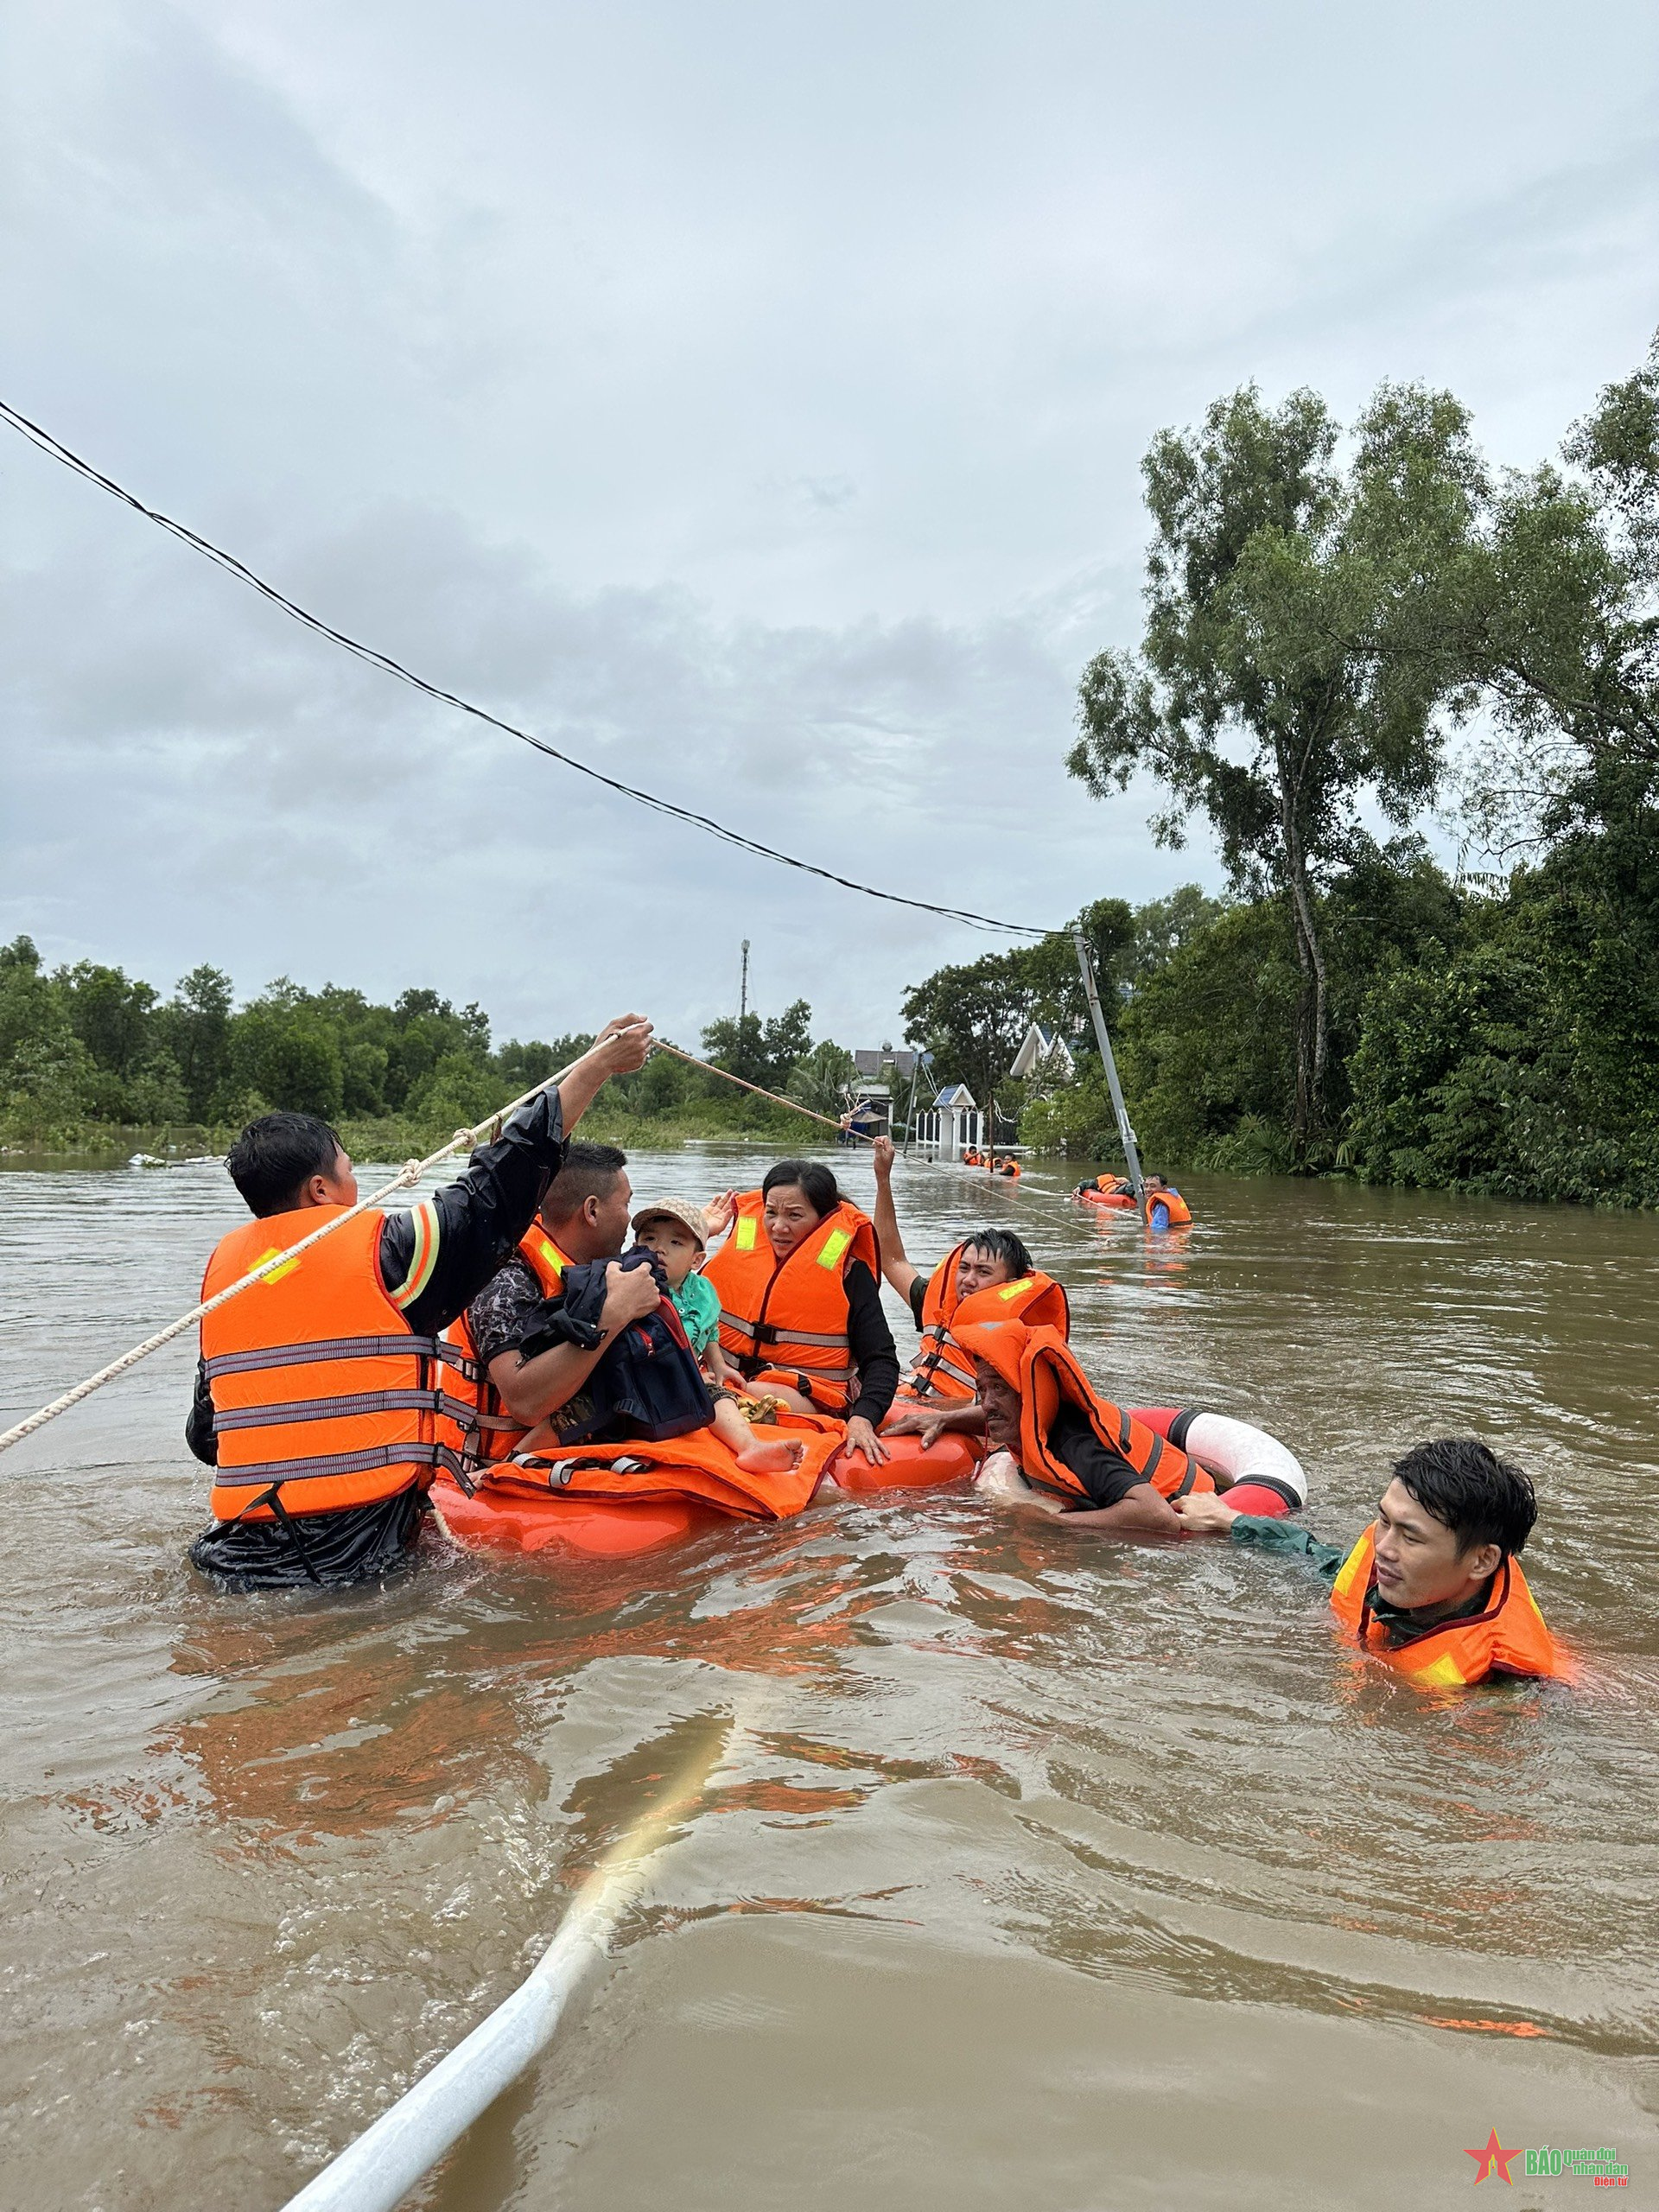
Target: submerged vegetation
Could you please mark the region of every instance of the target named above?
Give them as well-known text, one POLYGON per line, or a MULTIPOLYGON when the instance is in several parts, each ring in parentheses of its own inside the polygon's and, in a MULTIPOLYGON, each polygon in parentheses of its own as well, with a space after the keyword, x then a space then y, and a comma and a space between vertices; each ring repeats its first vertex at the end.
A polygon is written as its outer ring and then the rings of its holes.
MULTIPOLYGON (((1188 886, 1140 908, 1104 897, 1083 912, 1143 1152, 1150 1166, 1327 1173, 1546 1199, 1659 1205, 1659 343, 1638 372, 1605 391, 1552 465, 1495 475, 1450 395, 1385 385, 1347 437, 1313 392, 1271 409, 1251 387, 1214 404, 1198 431, 1160 435, 1143 464, 1154 534, 1140 649, 1098 653, 1084 671, 1070 771, 1097 798, 1149 773, 1165 794, 1154 836, 1179 848, 1196 815, 1212 833, 1228 877, 1224 898, 1188 886), (1447 875, 1417 828, 1426 810, 1452 801, 1490 871, 1447 875)), ((404 1156, 476 1121, 576 1054, 583 1038, 493 1045, 485 1013, 414 988, 386 1006, 333 984, 314 993, 282 978, 239 1008, 221 971, 198 966, 165 1001, 152 986, 90 961, 47 970, 28 937, 0 949, 0 1142, 37 1148, 105 1145, 123 1128, 168 1128, 215 1141, 272 1105, 323 1114, 359 1155, 404 1156)), ((1029 1144, 1109 1161, 1118 1142, 1068 938, 938 969, 905 997, 906 1036, 930 1052, 932 1084, 964 1083, 1029 1144), (1066 1040, 1075 1065, 1015 1084, 1007 1073, 1033 1020, 1066 1040)), ((601 1100, 594 1133, 639 1141, 728 1134, 798 1143, 797 1117, 662 1054, 601 1100)), ((852 1056, 812 1031, 804 1000, 774 1017, 717 1020, 702 1035, 703 1056, 742 1078, 835 1116, 850 1096, 852 1056)))

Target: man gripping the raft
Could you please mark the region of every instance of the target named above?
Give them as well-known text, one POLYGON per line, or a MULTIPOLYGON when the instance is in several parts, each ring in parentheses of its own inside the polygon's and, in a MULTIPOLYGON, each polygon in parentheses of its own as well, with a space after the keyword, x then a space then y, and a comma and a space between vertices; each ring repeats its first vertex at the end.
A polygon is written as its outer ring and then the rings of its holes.
MULTIPOLYGON (((565 1139, 609 1077, 642 1067, 650 1051, 651 1023, 630 1014, 613 1020, 557 1088, 546 1088, 508 1122, 496 1142, 476 1149, 461 1177, 408 1211, 371 1210, 204 1319, 196 1396, 186 1431, 191 1451, 216 1469, 212 1523, 190 1546, 193 1564, 239 1588, 348 1584, 384 1573, 413 1546, 435 1473, 456 1465, 471 1393, 454 1349, 439 1340, 525 1232, 565 1153, 565 1139)), ((255 1219, 221 1239, 208 1264, 202 1292, 207 1298, 357 1204, 353 1168, 332 1128, 307 1114, 270 1114, 251 1124, 232 1148, 226 1166, 255 1219)))
POLYGON ((1023 1242, 1011 1231, 989 1227, 972 1233, 925 1274, 908 1260, 891 1189, 895 1152, 891 1138, 881 1137, 872 1147, 876 1189, 874 1220, 885 1281, 908 1306, 922 1339, 917 1357, 902 1378, 884 1433, 919 1435, 926 1443, 952 1430, 981 1438, 985 1430, 985 1410, 977 1399, 973 1364, 957 1343, 956 1330, 977 1319, 1018 1319, 1069 1335, 1070 1314, 1065 1292, 1052 1278, 1037 1269, 1023 1242))
POLYGON ((1445 1440, 1419 1444, 1395 1463, 1373 1522, 1350 1551, 1322 1544, 1298 1525, 1257 1517, 1233 1497, 1193 1496, 1174 1501, 1184 1529, 1309 1564, 1330 1582, 1332 1608, 1349 1637, 1422 1688, 1459 1688, 1499 1675, 1571 1678, 1573 1669, 1542 1619, 1517 1560, 1537 1516, 1535 1494, 1529 1477, 1474 1440, 1445 1440))

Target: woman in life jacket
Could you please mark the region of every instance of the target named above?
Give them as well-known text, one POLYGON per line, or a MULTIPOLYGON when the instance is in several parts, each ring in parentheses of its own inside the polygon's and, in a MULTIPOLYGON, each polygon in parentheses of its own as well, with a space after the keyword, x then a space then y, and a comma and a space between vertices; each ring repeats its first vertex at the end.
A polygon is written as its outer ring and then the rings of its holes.
POLYGON ((1461 1688, 1501 1675, 1571 1679, 1575 1669, 1542 1620, 1517 1560, 1536 1519, 1535 1497, 1529 1477, 1475 1440, 1443 1440, 1418 1445, 1395 1463, 1373 1522, 1351 1549, 1324 1545, 1294 1523, 1258 1519, 1216 1497, 1180 1500, 1178 1510, 1186 1528, 1309 1564, 1330 1582, 1332 1610, 1346 1637, 1421 1688, 1461 1688))
POLYGON ((899 1362, 880 1300, 878 1240, 869 1219, 842 1196, 832 1172, 820 1162, 789 1159, 772 1167, 760 1187, 738 1197, 732 1234, 703 1269, 721 1300, 720 1342, 723 1353, 746 1381, 795 1412, 829 1414, 846 1423, 845 1450, 878 1465, 889 1456, 876 1433, 897 1389, 899 1362))

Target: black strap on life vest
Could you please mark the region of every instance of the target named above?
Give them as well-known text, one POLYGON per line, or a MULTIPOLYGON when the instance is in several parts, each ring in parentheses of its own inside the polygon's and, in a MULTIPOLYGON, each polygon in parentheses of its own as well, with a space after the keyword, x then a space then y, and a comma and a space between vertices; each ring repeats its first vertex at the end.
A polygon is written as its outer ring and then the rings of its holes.
POLYGON ((259 1505, 269 1505, 275 1517, 295 1549, 308 1579, 315 1586, 322 1587, 322 1580, 315 1567, 295 1517, 288 1511, 280 1497, 281 1483, 273 1483, 263 1495, 256 1498, 236 1516, 238 1521, 250 1510, 259 1505))

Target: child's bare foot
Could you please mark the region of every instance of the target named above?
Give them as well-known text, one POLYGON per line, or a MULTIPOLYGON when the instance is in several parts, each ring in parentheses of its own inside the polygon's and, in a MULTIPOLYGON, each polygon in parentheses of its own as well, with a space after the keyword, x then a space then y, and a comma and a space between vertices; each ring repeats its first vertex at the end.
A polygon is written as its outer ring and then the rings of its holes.
POLYGON ((783 1442, 757 1442, 750 1443, 736 1454, 738 1465, 747 1472, 760 1473, 783 1473, 790 1471, 798 1462, 803 1447, 783 1442))

